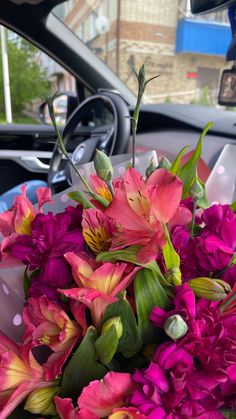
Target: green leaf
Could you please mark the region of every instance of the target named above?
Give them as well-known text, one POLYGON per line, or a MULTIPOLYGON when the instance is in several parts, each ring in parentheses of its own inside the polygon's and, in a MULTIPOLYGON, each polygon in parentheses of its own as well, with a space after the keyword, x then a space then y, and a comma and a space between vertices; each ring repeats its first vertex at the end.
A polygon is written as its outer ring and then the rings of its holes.
POLYGON ((204 128, 199 140, 196 148, 192 156, 179 171, 179 175, 180 179, 184 181, 183 189, 183 193, 182 197, 183 199, 187 197, 188 195, 189 189, 196 179, 197 169, 197 165, 202 153, 202 150, 203 140, 205 136, 208 131, 212 126, 212 122, 209 122, 204 128))
POLYGON ((236 199, 230 206, 233 212, 235 212, 236 210, 236 199))
POLYGON ((91 325, 87 330, 86 334, 79 346, 76 350, 65 369, 63 375, 61 387, 61 391, 62 397, 69 397, 76 401, 84 386, 88 385, 91 381, 103 378, 106 373, 107 373, 107 369, 97 361, 97 358, 95 348, 95 342, 97 338, 97 334, 96 329, 91 325))
POLYGON ((221 410, 221 412, 224 416, 226 419, 236 419, 236 412, 229 410, 223 410, 225 409, 221 410))
POLYGON ((23 280, 23 285, 24 293, 25 297, 27 297, 29 288, 30 286, 30 278, 27 271, 28 270, 28 266, 27 266, 24 271, 23 280))
POLYGON ((144 344, 155 341, 156 330, 151 323, 149 318, 151 312, 155 306, 157 306, 163 309, 168 308, 170 301, 161 285, 159 281, 153 274, 150 270, 144 268, 137 273, 134 283, 135 298, 138 320, 138 328, 144 344))
POLYGON ((123 328, 123 332, 118 345, 117 351, 121 352, 124 357, 129 358, 133 356, 140 350, 142 346, 142 342, 135 317, 130 305, 126 298, 121 298, 119 301, 108 306, 105 312, 104 317, 104 321, 108 320, 109 318, 119 316, 121 320, 123 328))
POLYGON ((164 225, 163 224, 165 234, 166 242, 166 243, 162 249, 163 254, 167 270, 169 270, 173 268, 179 268, 180 266, 180 258, 178 254, 175 250, 171 242, 168 230, 166 226, 164 225))
POLYGON ((181 160, 186 151, 189 149, 189 145, 186 145, 179 153, 176 158, 173 162, 169 170, 172 174, 177 175, 179 175, 178 174, 180 170, 180 166, 181 160))
POLYGON ((96 258, 96 261, 101 262, 103 261, 108 262, 112 262, 121 261, 130 262, 138 266, 144 267, 151 270, 158 278, 163 285, 169 285, 166 281, 163 275, 160 270, 160 269, 155 260, 151 262, 145 264, 137 261, 137 254, 141 247, 139 246, 130 246, 123 250, 112 251, 104 252, 99 253, 96 258))
POLYGON ((113 324, 108 330, 102 333, 100 337, 96 340, 95 344, 95 348, 97 357, 101 363, 105 365, 109 364, 111 361, 117 349, 119 341, 119 337, 118 334, 117 329, 113 324))

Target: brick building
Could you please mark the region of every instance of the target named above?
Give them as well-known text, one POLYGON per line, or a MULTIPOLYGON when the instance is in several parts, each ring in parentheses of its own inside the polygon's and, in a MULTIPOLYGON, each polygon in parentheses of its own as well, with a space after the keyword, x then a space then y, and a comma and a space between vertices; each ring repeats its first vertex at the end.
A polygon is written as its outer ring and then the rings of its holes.
POLYGON ((139 68, 143 62, 146 66, 148 77, 159 73, 161 77, 151 84, 146 93, 146 101, 153 102, 160 102, 167 101, 188 103, 200 100, 214 102, 222 69, 229 66, 225 60, 225 54, 230 41, 230 30, 226 12, 220 12, 200 17, 191 16, 189 4, 189 0, 71 0, 61 6, 60 12, 68 26, 103 60, 132 90, 136 91, 136 81, 132 71, 132 67, 139 68))

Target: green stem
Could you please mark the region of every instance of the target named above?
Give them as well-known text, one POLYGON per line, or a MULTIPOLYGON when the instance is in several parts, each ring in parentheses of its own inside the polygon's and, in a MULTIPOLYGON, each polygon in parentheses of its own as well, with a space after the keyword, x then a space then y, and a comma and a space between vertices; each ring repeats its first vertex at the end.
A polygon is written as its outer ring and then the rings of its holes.
POLYGON ((136 134, 135 125, 136 123, 134 119, 132 117, 131 121, 132 131, 132 147, 131 164, 134 169, 135 167, 135 157, 136 141, 136 134))
POLYGON ((114 196, 114 190, 112 185, 112 181, 108 181, 107 184, 107 185, 112 196, 113 198, 114 196))
POLYGON ((132 119, 131 117, 132 125, 132 161, 131 163, 133 168, 135 168, 135 158, 136 140, 136 135, 138 122, 141 104, 141 103, 143 92, 139 91, 141 90, 139 88, 138 98, 137 96, 137 101, 133 115, 132 119))
POLYGON ((194 227, 195 221, 195 217, 198 201, 198 199, 194 200, 193 201, 193 209, 192 220, 190 230, 190 235, 191 239, 193 239, 194 227))
POLYGON ((49 113, 50 113, 51 120, 56 132, 58 143, 58 145, 61 151, 65 156, 81 181, 84 185, 88 191, 89 193, 93 193, 93 192, 83 177, 79 172, 75 165, 71 159, 65 148, 61 134, 59 130, 56 122, 54 110, 53 105, 53 101, 54 97, 53 97, 48 100, 49 113))

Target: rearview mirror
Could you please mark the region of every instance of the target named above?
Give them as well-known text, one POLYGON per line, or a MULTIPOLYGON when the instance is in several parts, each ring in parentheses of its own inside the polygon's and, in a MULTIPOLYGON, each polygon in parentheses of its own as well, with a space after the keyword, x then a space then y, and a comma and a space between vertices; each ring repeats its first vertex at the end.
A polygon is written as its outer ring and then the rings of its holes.
POLYGON ((218 102, 220 105, 227 106, 236 106, 236 68, 232 68, 230 71, 230 69, 226 70, 223 71, 221 80, 220 87, 218 102))
MULTIPOLYGON (((65 125, 66 121, 68 117, 74 110, 78 105, 78 99, 76 95, 72 93, 63 93, 61 94, 60 94, 55 98, 53 102, 54 110, 56 121, 58 125, 65 125)), ((51 124, 51 121, 48 108, 47 101, 45 101, 40 105, 39 109, 39 113, 40 121, 44 124, 51 124)))
POLYGON ((191 10, 193 14, 210 12, 214 10, 226 8, 233 3, 235 3, 235 0, 191 0, 191 10))

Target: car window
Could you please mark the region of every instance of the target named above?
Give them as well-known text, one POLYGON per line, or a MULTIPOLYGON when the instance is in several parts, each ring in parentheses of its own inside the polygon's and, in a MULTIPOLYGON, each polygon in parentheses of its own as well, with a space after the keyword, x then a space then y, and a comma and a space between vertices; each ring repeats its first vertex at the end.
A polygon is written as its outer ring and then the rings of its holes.
POLYGON ((190 0, 99 0, 70 0, 54 8, 54 13, 102 60, 121 78, 133 92, 137 92, 137 85, 133 69, 137 69, 144 63, 146 67, 148 78, 160 73, 160 77, 146 89, 145 101, 151 103, 165 102, 195 104, 216 105, 220 78, 224 68, 231 67, 226 62, 225 56, 231 40, 231 34, 227 11, 223 11, 199 16, 192 16, 190 10, 190 0))
MULTIPOLYGON (((7 122, 26 124, 40 124, 39 108, 41 103, 45 101, 46 97, 56 92, 61 93, 68 93, 77 91, 74 78, 65 70, 51 58, 30 43, 11 31, 1 27, 1 40, 0 44, 2 52, 0 55, 0 123, 3 124, 7 122)), ((55 104, 57 113, 63 115, 62 122, 65 122, 67 106, 67 97, 63 95, 57 99, 55 104)))

